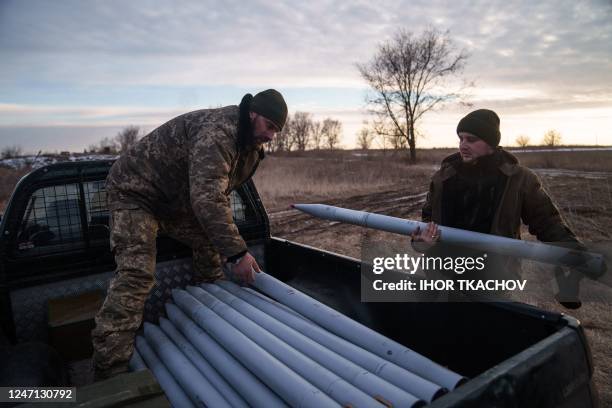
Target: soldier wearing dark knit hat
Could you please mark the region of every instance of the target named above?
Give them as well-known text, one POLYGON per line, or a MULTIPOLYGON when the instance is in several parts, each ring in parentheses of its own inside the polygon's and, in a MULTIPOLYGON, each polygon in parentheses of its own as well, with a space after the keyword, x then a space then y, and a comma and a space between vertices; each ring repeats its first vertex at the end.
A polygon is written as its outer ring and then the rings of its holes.
POLYGON ((239 106, 239 114, 238 133, 239 143, 244 147, 259 148, 264 143, 270 142, 277 132, 280 132, 283 128, 287 119, 288 111, 286 103, 282 95, 277 91, 273 89, 269 89, 258 93, 254 96, 250 94, 245 94, 239 106))
MULTIPOLYGON (((543 242, 558 243, 578 249, 584 249, 583 245, 565 223, 560 213, 542 186, 536 174, 519 163, 516 157, 499 146, 501 137, 499 116, 490 109, 479 109, 469 113, 459 121, 456 130, 459 141, 459 151, 445 158, 431 180, 429 193, 422 211, 422 220, 429 223, 428 227, 413 234, 413 247, 420 252, 428 252, 429 257, 436 251, 443 251, 442 256, 466 256, 470 250, 459 246, 455 248, 436 242, 441 238, 437 224, 472 231, 519 239, 521 220, 529 227, 529 232, 543 242)), ((557 274, 560 291, 556 298, 567 308, 579 308, 578 291, 581 274, 574 272, 567 275, 557 274)), ((520 260, 491 254, 488 258, 486 271, 492 272, 497 277, 520 277, 520 260)))
POLYGON ((252 99, 250 107, 251 111, 260 114, 274 123, 277 127, 279 132, 281 131, 286 121, 288 111, 287 106, 282 95, 277 91, 273 89, 269 89, 256 94, 252 99))
POLYGON ((479 109, 470 113, 461 119, 457 127, 457 134, 464 132, 470 133, 478 137, 493 147, 497 147, 499 144, 501 136, 500 131, 500 120, 498 116, 494 111, 486 109, 479 109))
POLYGON ((172 119, 151 132, 119 157, 110 170, 106 185, 106 192, 110 216, 110 240, 117 267, 104 303, 95 318, 96 326, 92 332, 94 373, 96 379, 103 379, 125 371, 134 349, 134 336, 141 324, 146 298, 155 286, 156 240, 158 231, 163 231, 167 236, 191 247, 193 252, 192 284, 216 281, 224 276, 224 270, 231 270, 231 278, 249 284, 260 269, 254 256, 249 253, 247 245, 234 220, 229 195, 253 175, 264 156, 264 143, 271 141, 286 123, 287 105, 277 90, 269 89, 255 95, 247 94, 238 105, 189 112, 172 119))

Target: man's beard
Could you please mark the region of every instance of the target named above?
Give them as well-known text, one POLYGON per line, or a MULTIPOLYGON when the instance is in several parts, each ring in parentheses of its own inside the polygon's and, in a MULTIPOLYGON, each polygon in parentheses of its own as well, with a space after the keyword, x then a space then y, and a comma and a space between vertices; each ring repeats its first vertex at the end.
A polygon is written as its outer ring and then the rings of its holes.
POLYGON ((271 141, 271 139, 266 138, 262 136, 257 136, 253 131, 252 139, 255 145, 261 145, 263 144, 271 141))
POLYGON ((272 139, 269 140, 266 138, 262 136, 256 134, 256 128, 255 124, 256 118, 253 118, 250 122, 250 136, 249 140, 251 145, 258 146, 258 147, 271 140, 272 139))

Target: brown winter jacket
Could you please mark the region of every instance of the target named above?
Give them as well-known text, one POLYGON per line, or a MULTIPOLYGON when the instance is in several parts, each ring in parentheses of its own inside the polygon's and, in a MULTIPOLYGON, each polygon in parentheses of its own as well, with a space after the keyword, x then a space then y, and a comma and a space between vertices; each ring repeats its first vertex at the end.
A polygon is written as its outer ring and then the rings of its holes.
POLYGON ((111 168, 107 181, 107 191, 110 210, 125 208, 143 208, 161 220, 170 220, 186 217, 196 218, 206 235, 222 256, 229 257, 245 251, 247 247, 233 220, 229 197, 231 191, 249 179, 255 171, 264 154, 262 146, 240 146, 237 128, 239 116, 239 106, 228 106, 223 108, 199 110, 176 117, 151 132, 121 156, 111 168))
MULTIPOLYGON (((566 225, 556 207, 542 186, 536 174, 527 168, 520 165, 516 157, 507 151, 501 150, 504 160, 498 169, 508 178, 501 197, 501 201, 495 213, 491 227, 490 234, 520 239, 520 231, 521 219, 529 228, 529 232, 544 242, 577 242, 576 238, 566 225)), ((426 222, 432 221, 437 223, 441 222, 442 188, 444 181, 455 175, 456 171, 451 163, 461 159, 458 152, 444 159, 439 170, 433 175, 425 205, 422 210, 422 219, 426 222)))
MULTIPOLYGON (((498 208, 495 211, 491 225, 490 234, 518 239, 520 239, 521 219, 529 228, 529 232, 537 237, 541 241, 583 248, 572 231, 567 227, 558 210, 542 186, 540 180, 534 172, 520 165, 517 158, 510 153, 500 148, 503 159, 498 168, 507 178, 498 208)), ((457 173, 453 164, 462 158, 458 152, 442 160, 440 169, 433 175, 426 201, 422 210, 422 221, 427 222, 432 221, 440 225, 441 220, 443 183, 457 173)), ((504 263, 507 269, 516 271, 519 266, 515 259, 507 258, 504 263)))

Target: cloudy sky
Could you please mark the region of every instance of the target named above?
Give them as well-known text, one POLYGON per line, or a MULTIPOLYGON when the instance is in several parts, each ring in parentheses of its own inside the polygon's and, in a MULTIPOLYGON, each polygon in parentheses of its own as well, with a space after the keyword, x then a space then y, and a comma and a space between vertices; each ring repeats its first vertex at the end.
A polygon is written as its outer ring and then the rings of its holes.
MULTIPOLYGON (((591 144, 612 144, 612 0, 507 1, 342 1, 312 0, 308 2, 270 1, 178 1, 0 0, 0 146, 19 145, 28 151, 49 150, 80 150, 130 124, 149 130, 185 111, 238 103, 243 94, 273 87, 285 94, 290 111, 309 111, 319 120, 331 115, 344 123, 343 146, 353 147, 356 133, 367 118, 364 99, 367 88, 354 65, 372 58, 377 46, 402 28, 418 33, 429 26, 449 31, 454 42, 470 54, 463 77, 475 81, 470 100, 475 108, 486 107, 496 110, 502 119, 502 144, 511 145, 519 134, 525 134, 538 143, 547 129, 560 130, 564 143, 591 144)), ((451 146, 456 143, 455 125, 470 108, 451 105, 424 118, 420 146, 451 146)))

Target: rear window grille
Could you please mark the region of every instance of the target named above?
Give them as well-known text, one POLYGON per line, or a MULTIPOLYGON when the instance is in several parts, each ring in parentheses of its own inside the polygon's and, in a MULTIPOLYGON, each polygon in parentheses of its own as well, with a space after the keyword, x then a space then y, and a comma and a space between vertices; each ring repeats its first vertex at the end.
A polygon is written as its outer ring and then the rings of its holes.
POLYGON ((105 181, 84 182, 83 184, 87 217, 88 232, 91 245, 102 244, 106 244, 110 236, 109 223, 109 216, 105 186, 105 181))
POLYGON ((80 248, 85 246, 83 235, 80 213, 78 184, 73 184, 46 187, 35 191, 29 201, 18 235, 17 249, 20 253, 35 254, 43 254, 80 248))
MULTIPOLYGON (((73 183, 40 188, 33 193, 27 206, 18 234, 16 252, 17 256, 27 256, 48 254, 70 250, 80 249, 86 247, 86 242, 82 226, 79 184, 73 183)), ((108 245, 109 233, 109 214, 104 180, 98 181, 83 182, 83 189, 85 200, 85 221, 90 245, 108 245)), ((239 224, 247 221, 247 208, 241 197, 237 192, 233 191, 230 196, 230 202, 235 222, 239 224)))

